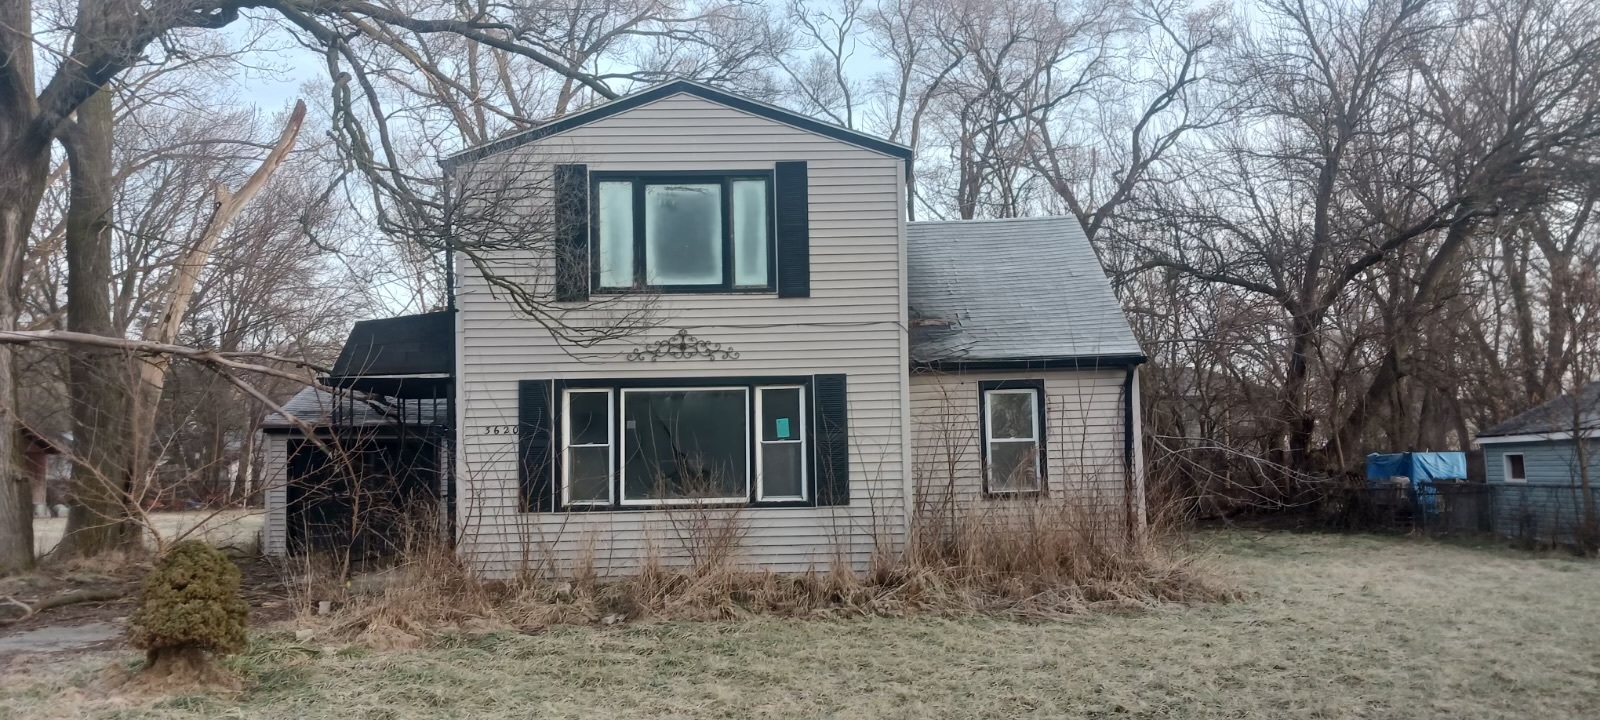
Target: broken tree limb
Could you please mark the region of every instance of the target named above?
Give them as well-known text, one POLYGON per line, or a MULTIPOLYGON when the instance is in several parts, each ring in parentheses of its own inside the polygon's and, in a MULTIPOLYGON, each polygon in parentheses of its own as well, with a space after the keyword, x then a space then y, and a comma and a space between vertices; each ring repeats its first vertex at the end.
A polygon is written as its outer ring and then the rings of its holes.
POLYGON ((30 606, 12 597, 4 597, 5 603, 21 608, 23 612, 20 616, 9 618, 0 618, 0 626, 15 624, 47 610, 85 602, 101 602, 120 599, 128 594, 125 589, 115 588, 92 588, 73 591, 39 601, 30 606))
MULTIPOLYGON (((143 340, 163 344, 174 344, 197 288, 201 273, 225 231, 251 201, 267 184, 294 146, 306 114, 305 102, 297 100, 288 120, 275 144, 260 165, 237 191, 230 191, 219 183, 215 189, 217 199, 213 214, 198 239, 176 267, 166 305, 143 331, 143 340)), ((145 457, 156 422, 156 415, 170 366, 170 354, 158 354, 144 357, 138 365, 138 386, 133 393, 130 411, 132 418, 132 465, 135 477, 146 477, 145 457)))
POLYGON ((294 358, 258 352, 226 352, 180 345, 56 330, 20 331, 0 331, 0 344, 58 343, 87 345, 122 350, 136 355, 163 356, 177 356, 196 362, 236 371, 260 374, 313 385, 307 376, 276 367, 257 363, 243 362, 241 358, 261 359, 319 372, 328 372, 325 368, 294 358))

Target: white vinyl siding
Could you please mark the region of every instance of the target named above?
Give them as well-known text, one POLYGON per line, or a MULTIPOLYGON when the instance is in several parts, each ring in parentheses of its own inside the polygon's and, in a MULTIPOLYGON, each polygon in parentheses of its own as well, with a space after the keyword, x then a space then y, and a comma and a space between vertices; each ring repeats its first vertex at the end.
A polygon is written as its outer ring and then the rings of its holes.
POLYGON ((1058 370, 1027 372, 916 373, 911 376, 912 412, 912 464, 919 509, 1001 503, 1013 500, 983 496, 979 382, 993 380, 1043 380, 1045 387, 1045 485, 1050 498, 1070 498, 1073 502, 1116 512, 1126 511, 1128 502, 1124 436, 1123 391, 1127 371, 1119 368, 1100 370, 1058 370))
MULTIPOLYGON (((487 573, 505 575, 526 567, 561 572, 592 561, 600 574, 627 573, 654 555, 664 563, 685 562, 691 552, 681 534, 685 523, 735 519, 746 527, 739 561, 779 571, 800 571, 841 562, 864 567, 882 539, 893 545, 903 538, 906 476, 902 461, 907 351, 903 261, 904 193, 902 160, 693 97, 677 94, 483 160, 476 167, 512 174, 548 173, 551 162, 587 164, 589 171, 770 170, 778 161, 808 161, 811 265, 810 298, 779 298, 773 293, 662 295, 651 306, 659 325, 631 338, 584 348, 562 347, 538 323, 520 314, 476 272, 462 272, 458 288, 458 401, 461 459, 458 469, 458 523, 461 553, 487 573), (532 379, 704 378, 796 375, 848 374, 852 498, 848 506, 811 508, 693 509, 604 512, 518 513, 516 437, 487 434, 485 428, 517 423, 517 380, 532 379), (738 358, 627 361, 628 351, 682 330, 738 352, 738 358)), ((493 258, 497 274, 547 292, 553 274, 547 258, 506 252, 493 258)), ((605 323, 605 310, 599 308, 571 321, 605 323)))
POLYGON ((261 535, 261 550, 264 555, 276 557, 286 555, 286 522, 288 454, 287 449, 289 435, 282 433, 259 433, 258 440, 262 461, 260 480, 262 484, 265 513, 261 535))

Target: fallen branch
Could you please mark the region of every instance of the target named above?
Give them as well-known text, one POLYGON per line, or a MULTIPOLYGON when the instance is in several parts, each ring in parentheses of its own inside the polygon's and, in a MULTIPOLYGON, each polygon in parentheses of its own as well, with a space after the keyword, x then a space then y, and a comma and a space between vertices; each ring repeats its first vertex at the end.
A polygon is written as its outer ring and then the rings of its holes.
POLYGON ((95 588, 78 590, 42 600, 31 606, 12 597, 3 598, 5 602, 22 609, 23 615, 11 618, 0 618, 0 627, 21 622, 44 611, 69 605, 87 602, 101 602, 120 599, 127 595, 127 590, 114 588, 95 588))
POLYGON ((237 371, 266 375, 301 383, 311 384, 305 376, 279 368, 261 364, 241 362, 240 358, 260 359, 325 373, 330 370, 300 359, 260 352, 226 352, 174 344, 96 335, 87 333, 56 330, 12 331, 0 332, 0 344, 14 344, 57 343, 83 345, 121 350, 138 355, 160 355, 181 357, 192 361, 237 371))

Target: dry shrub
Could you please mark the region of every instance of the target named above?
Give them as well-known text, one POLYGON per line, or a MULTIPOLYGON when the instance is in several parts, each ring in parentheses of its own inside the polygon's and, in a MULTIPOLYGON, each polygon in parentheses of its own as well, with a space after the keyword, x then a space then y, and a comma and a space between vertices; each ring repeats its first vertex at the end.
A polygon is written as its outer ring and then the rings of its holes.
POLYGON ((918 519, 906 572, 921 576, 913 584, 944 604, 981 613, 1036 617, 1098 609, 1142 608, 1160 604, 1230 600, 1235 594, 1197 565, 1197 558, 1186 552, 1175 532, 1158 519, 1143 534, 1131 532, 1122 507, 1096 507, 1092 497, 1082 500, 1041 498, 970 507, 918 519))
POLYGON ((355 575, 340 573, 339 568, 348 566, 337 558, 309 558, 303 561, 303 574, 292 583, 298 625, 379 649, 398 649, 416 646, 436 631, 450 627, 469 627, 494 622, 496 600, 504 594, 492 583, 482 582, 451 547, 430 532, 409 532, 402 546, 403 550, 386 567, 355 575), (324 615, 320 609, 325 602, 334 612, 324 615))
POLYGON ((558 624, 609 624, 625 620, 725 620, 760 614, 788 617, 905 616, 914 615, 955 616, 988 615, 1034 620, 1090 611, 1145 609, 1161 604, 1227 601, 1238 595, 1207 572, 1164 525, 1141 537, 1129 532, 1123 513, 1048 499, 944 513, 938 520, 919 516, 912 545, 896 555, 881 554, 862 570, 837 562, 830 569, 784 574, 741 566, 729 538, 743 538, 744 517, 737 513, 687 513, 672 534, 699 533, 705 537, 680 541, 680 553, 667 558, 653 552, 631 576, 607 579, 596 569, 593 550, 559 575, 523 573, 508 581, 484 580, 443 543, 415 543, 374 592, 345 588, 331 617, 316 616, 308 594, 302 622, 337 638, 380 648, 406 647, 422 643, 438 632, 502 629, 534 631, 558 624))

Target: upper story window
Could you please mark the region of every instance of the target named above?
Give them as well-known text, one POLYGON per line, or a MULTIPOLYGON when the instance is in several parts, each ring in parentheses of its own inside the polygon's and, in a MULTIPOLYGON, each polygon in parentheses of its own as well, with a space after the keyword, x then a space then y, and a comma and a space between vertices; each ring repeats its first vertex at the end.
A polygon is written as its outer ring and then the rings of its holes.
POLYGON ((592 285, 603 292, 643 288, 670 292, 773 291, 773 200, 771 172, 763 171, 720 173, 592 173, 594 212, 592 285))

